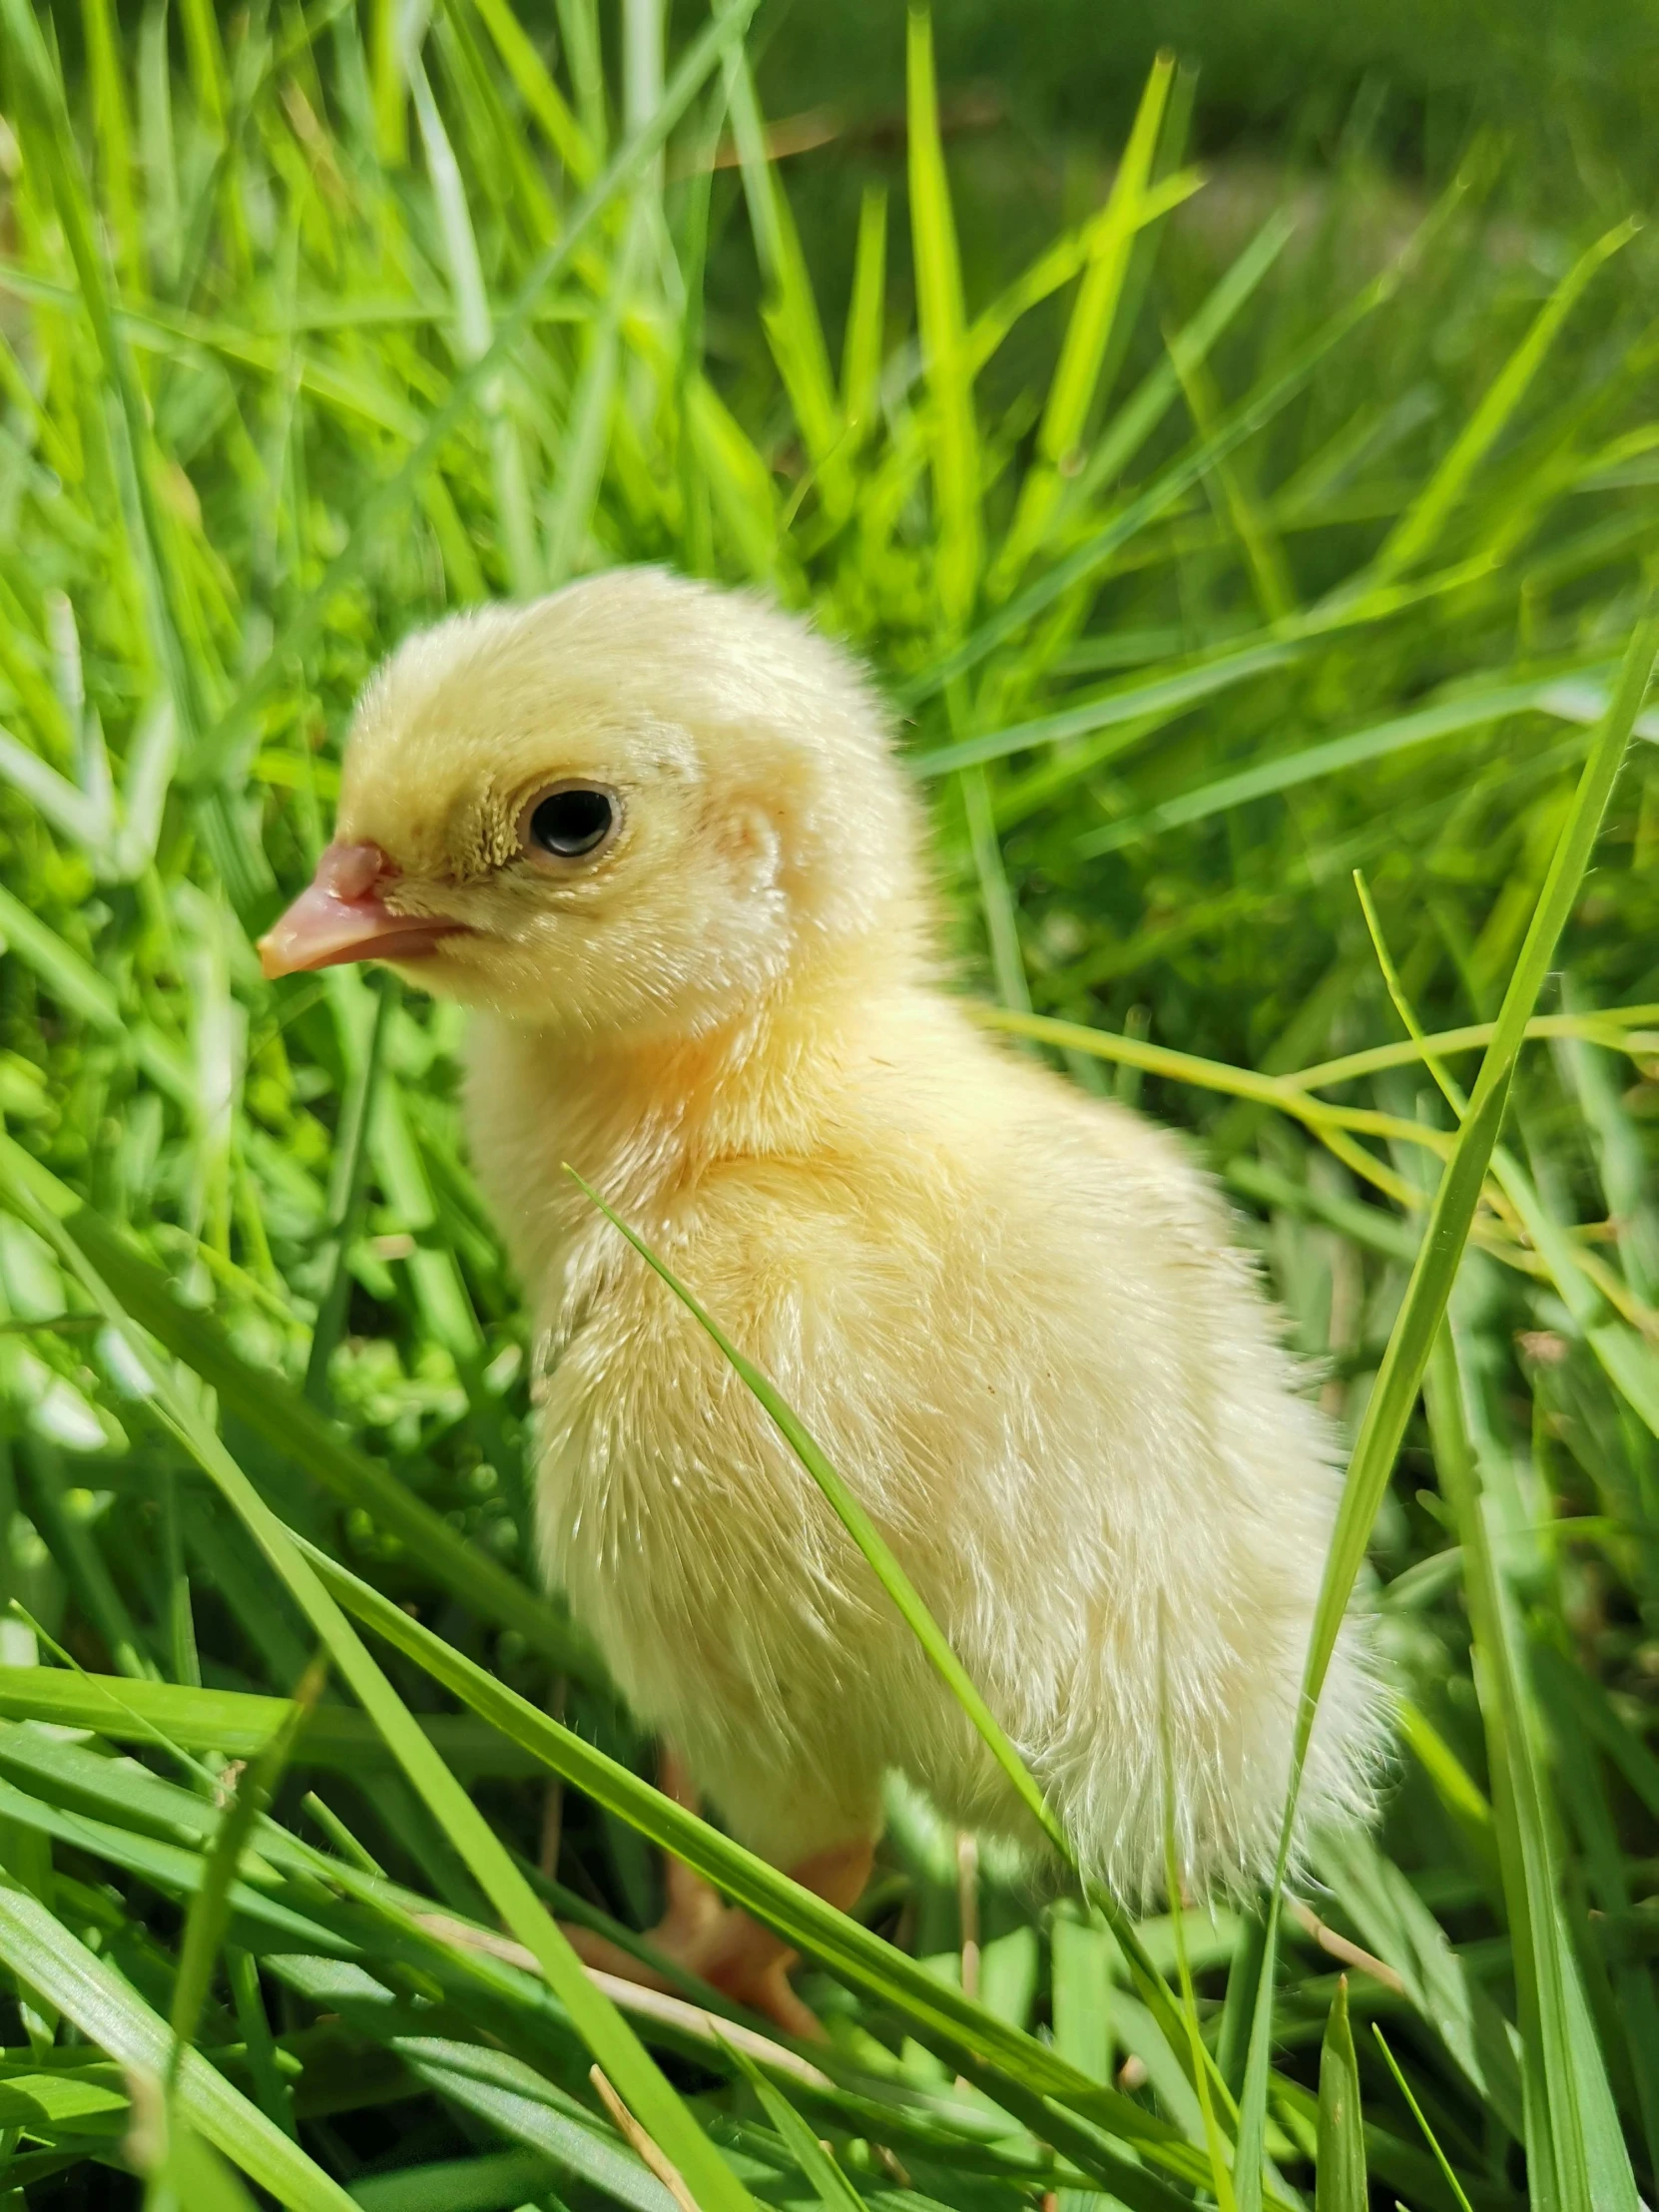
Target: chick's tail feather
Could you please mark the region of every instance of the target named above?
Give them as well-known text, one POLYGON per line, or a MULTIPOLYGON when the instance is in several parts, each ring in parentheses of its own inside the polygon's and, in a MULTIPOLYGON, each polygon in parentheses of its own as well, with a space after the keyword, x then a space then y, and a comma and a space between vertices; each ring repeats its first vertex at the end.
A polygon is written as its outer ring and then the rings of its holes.
MULTIPOLYGON (((1094 1723, 1075 1732, 1062 1721, 1026 1746, 1029 1762, 1068 1840, 1077 1876, 1133 1909, 1151 1908, 1167 1897, 1166 1826, 1172 1823, 1182 1893, 1187 1903, 1248 1897, 1274 1881, 1291 1775, 1301 1671, 1288 1665, 1267 1670, 1272 1688, 1257 1679, 1258 1704, 1217 1705, 1213 1665, 1177 1656, 1164 1675, 1131 1682, 1115 1670, 1106 1696, 1115 1709, 1103 1728, 1101 1686, 1087 1700, 1094 1723)), ((1298 1794, 1288 1877, 1302 1879, 1321 1833, 1365 1825, 1375 1819, 1393 1734, 1393 1701, 1380 1675, 1367 1618, 1357 1614, 1346 1623, 1320 1701, 1298 1794)), ((1057 1883, 1065 1879, 1059 1860, 1013 1800, 997 1793, 987 1770, 980 1790, 951 1808, 965 1824, 1021 1848, 1033 1870, 1046 1861, 1057 1883)))

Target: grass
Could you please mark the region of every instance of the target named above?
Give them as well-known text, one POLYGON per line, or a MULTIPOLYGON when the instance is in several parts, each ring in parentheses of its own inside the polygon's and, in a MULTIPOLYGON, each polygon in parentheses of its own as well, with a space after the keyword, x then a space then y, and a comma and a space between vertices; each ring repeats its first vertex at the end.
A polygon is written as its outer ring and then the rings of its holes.
MULTIPOLYGON (((559 39, 500 0, 164 12, 0 4, 0 2190, 11 2205, 479 2207, 1015 2206, 1633 2207, 1659 2185, 1659 1243, 1650 1128, 1659 1099, 1659 711, 1643 704, 1655 643, 1655 258, 1615 204, 1516 233, 1498 154, 1476 140, 1441 197, 1393 236, 1356 119, 1316 212, 1273 211, 1231 259, 1208 243, 1184 72, 1152 70, 1110 193, 1027 265, 987 268, 949 155, 926 18, 909 18, 906 144, 862 193, 842 295, 824 292, 753 87, 743 5, 691 24, 665 62, 648 0, 602 40, 593 0, 559 0, 559 39), (632 558, 766 586, 865 652, 896 699, 984 1018, 1188 1131, 1230 1193, 1353 1453, 1324 1626, 1363 1577, 1401 1697, 1401 1750, 1380 1832, 1325 1840, 1303 1890, 1131 1922, 1112 1899, 1045 1894, 901 1797, 859 1918, 839 1916, 652 1788, 653 1757, 531 1563, 524 1319, 458 1141, 455 1019, 354 970, 266 985, 250 944, 324 841, 349 702, 385 647, 442 608, 632 558), (800 2053, 706 1999, 620 2007, 576 1967, 560 1919, 639 1944, 667 1847, 799 1944, 829 2044, 800 2053)), ((838 1473, 779 1400, 774 1412, 949 1679, 952 1655, 838 1473)))

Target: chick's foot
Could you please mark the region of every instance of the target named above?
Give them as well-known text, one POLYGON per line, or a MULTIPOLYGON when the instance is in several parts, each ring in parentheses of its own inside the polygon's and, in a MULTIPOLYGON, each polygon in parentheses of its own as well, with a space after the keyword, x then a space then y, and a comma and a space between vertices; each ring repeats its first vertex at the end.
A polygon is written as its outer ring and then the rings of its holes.
MULTIPOLYGON (((799 2038, 823 2039, 822 2024, 789 1983, 789 1971, 799 1955, 780 1937, 739 1909, 725 1906, 711 1884, 672 1857, 665 1857, 666 1913, 645 1939, 665 1958, 799 2038)), ((872 1841, 861 1838, 826 1849, 789 1870, 792 1879, 843 1912, 856 1902, 868 1878, 873 1854, 872 1841)), ((643 1985, 668 1990, 675 1985, 616 1944, 591 1931, 565 1925, 564 1933, 586 1964, 643 1985)), ((662 1788, 691 1810, 697 1809, 695 1796, 677 1760, 665 1760, 662 1788)))

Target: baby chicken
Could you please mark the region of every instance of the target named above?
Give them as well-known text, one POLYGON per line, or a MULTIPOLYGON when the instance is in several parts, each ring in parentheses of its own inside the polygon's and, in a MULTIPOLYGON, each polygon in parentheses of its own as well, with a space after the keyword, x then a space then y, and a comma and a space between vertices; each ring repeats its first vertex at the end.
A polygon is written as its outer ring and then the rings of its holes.
MULTIPOLYGON (((1132 1898, 1162 1884, 1167 1712, 1179 1861, 1194 1885, 1234 1885, 1272 1869, 1304 1661, 1336 1500, 1333 1451, 1215 1192, 1175 1139, 990 1039, 943 985, 918 808, 869 684, 840 650, 769 606, 652 570, 619 570, 530 605, 465 613, 405 642, 367 689, 349 739, 335 835, 312 883, 263 943, 268 974, 373 957, 473 1008, 466 1089, 472 1149, 537 1317, 541 1551, 638 1715, 666 1738, 740 1840, 844 1905, 866 1878, 886 1771, 902 1770, 954 1824, 1028 1840, 1027 1816, 823 1496, 704 1333, 564 1172, 568 1161, 634 1225, 786 1394, 867 1507, 1045 1790, 1087 1875, 1132 1898)), ((1352 1622, 1327 1680, 1303 1793, 1307 1824, 1365 1815, 1386 1731, 1382 1696, 1352 1622)), ((805 2028, 780 1945, 678 1873, 659 1942, 726 1988, 805 2028)))

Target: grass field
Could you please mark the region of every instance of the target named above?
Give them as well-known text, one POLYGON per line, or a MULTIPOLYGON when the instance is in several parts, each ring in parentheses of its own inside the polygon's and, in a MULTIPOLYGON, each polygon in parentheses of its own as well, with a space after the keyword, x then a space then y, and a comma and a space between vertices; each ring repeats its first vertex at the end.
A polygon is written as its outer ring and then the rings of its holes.
POLYGON ((1230 200, 1189 163, 1190 81, 1159 61, 1101 192, 1021 259, 954 150, 924 16, 907 23, 907 128, 812 265, 788 193, 745 57, 750 0, 687 23, 664 63, 652 0, 629 0, 602 44, 595 0, 558 0, 558 40, 499 0, 144 7, 0 5, 0 2194, 6 2206, 478 2212, 522 2206, 1239 2209, 1631 2212, 1659 2187, 1659 709, 1644 708, 1659 541, 1659 263, 1620 205, 1514 214, 1500 146, 1476 137, 1426 194, 1379 174, 1361 93, 1317 194, 1230 200), (654 1759, 530 1565, 525 1321, 459 1144, 454 1017, 355 969, 267 985, 251 946, 325 839, 350 701, 383 650, 441 609, 630 559, 766 586, 865 652, 904 712, 904 756, 931 801, 964 981, 1033 1049, 1187 1130, 1232 1197, 1353 1453, 1322 1627, 1364 1579, 1401 1702, 1400 1750, 1378 1834, 1329 1840, 1301 1889, 1144 1919, 1028 1881, 901 1800, 858 1920, 837 1917, 651 1788, 654 1759), (634 1939, 654 1920, 665 1844, 798 1943, 830 2041, 803 2054, 682 2005, 619 2009, 576 1968, 553 1916, 634 1939))

